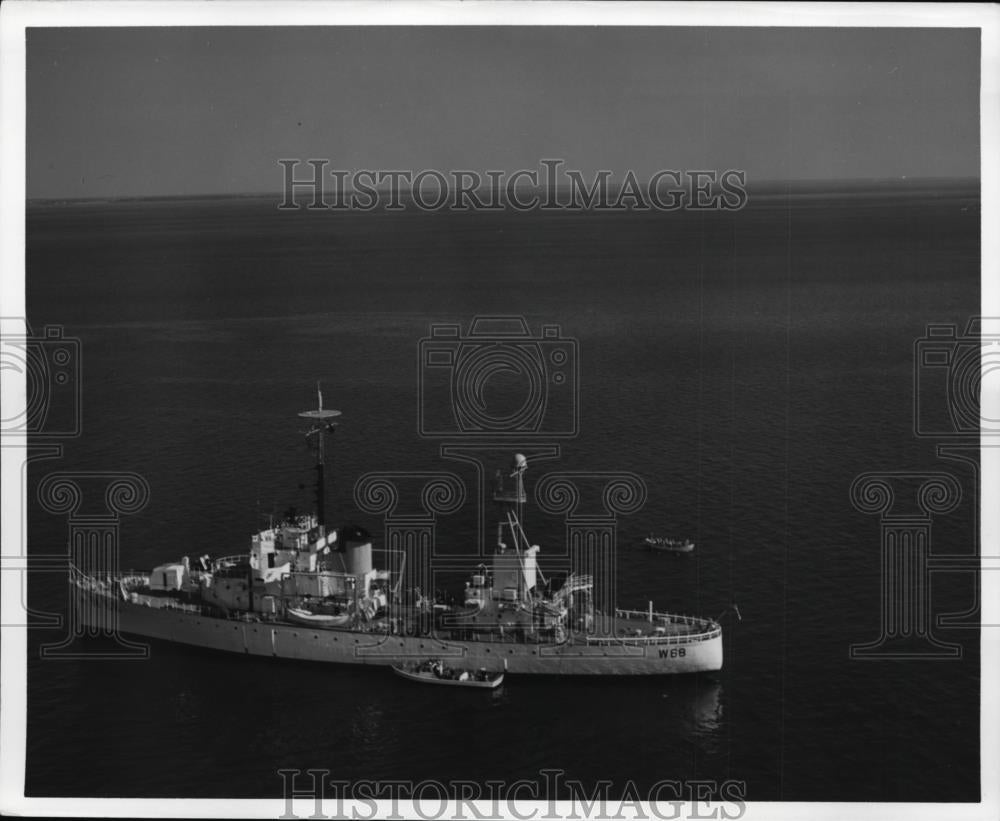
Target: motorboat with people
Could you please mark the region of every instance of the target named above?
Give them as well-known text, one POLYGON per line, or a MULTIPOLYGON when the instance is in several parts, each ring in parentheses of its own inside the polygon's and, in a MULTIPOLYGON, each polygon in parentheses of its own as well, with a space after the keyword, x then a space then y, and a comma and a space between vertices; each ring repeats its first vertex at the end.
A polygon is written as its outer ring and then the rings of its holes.
POLYGON ((651 534, 643 540, 645 545, 648 549, 655 551, 677 553, 690 553, 694 550, 695 546, 694 542, 689 539, 674 539, 663 537, 657 537, 651 534))
POLYGON ((483 668, 473 670, 445 665, 440 659, 431 659, 408 665, 397 665, 392 668, 397 675, 412 681, 427 683, 485 689, 494 689, 500 686, 504 680, 505 670, 493 671, 483 668))

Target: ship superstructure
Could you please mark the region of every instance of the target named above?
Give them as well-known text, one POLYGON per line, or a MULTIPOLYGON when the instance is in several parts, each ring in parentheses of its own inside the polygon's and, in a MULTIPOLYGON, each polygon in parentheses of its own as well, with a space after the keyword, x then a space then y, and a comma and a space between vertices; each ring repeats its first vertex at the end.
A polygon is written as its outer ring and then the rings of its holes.
POLYGON ((460 600, 452 605, 436 602, 423 591, 402 589, 403 573, 375 567, 372 535, 356 525, 328 528, 325 511, 326 437, 334 431, 339 411, 324 409, 320 392, 317 409, 299 414, 313 422, 307 435, 317 442, 317 510, 304 516, 291 509, 282 520, 252 535, 246 553, 214 558, 204 555, 163 564, 146 573, 132 571, 105 578, 72 570, 71 581, 80 593, 78 619, 95 627, 106 627, 94 622, 110 608, 91 606, 93 596, 114 607, 120 632, 240 653, 327 662, 393 665, 425 659, 456 659, 454 666, 495 670, 503 666, 512 674, 660 674, 716 670, 722 667, 722 631, 716 620, 645 610, 602 612, 595 606, 591 575, 572 573, 558 580, 545 577, 540 561, 541 547, 532 543, 523 527, 527 459, 518 453, 506 475, 499 471, 492 496, 498 512, 495 543, 490 560, 473 569, 460 600))

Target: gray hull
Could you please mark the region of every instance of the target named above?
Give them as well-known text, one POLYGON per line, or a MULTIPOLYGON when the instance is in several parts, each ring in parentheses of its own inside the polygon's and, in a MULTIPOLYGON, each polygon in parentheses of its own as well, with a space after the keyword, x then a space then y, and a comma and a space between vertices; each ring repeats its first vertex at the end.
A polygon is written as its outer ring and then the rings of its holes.
MULTIPOLYGON (((647 643, 611 638, 601 642, 569 641, 560 645, 487 641, 457 641, 335 629, 322 629, 279 622, 222 619, 168 608, 154 608, 121 601, 117 603, 117 633, 151 638, 235 653, 294 660, 350 664, 387 665, 431 657, 451 660, 466 668, 500 669, 506 661, 509 674, 592 675, 661 675, 720 670, 723 662, 721 629, 716 626, 706 633, 673 637, 666 641, 647 643)), ((99 613, 106 608, 82 606, 79 611, 80 622, 95 628, 108 629, 99 613)))

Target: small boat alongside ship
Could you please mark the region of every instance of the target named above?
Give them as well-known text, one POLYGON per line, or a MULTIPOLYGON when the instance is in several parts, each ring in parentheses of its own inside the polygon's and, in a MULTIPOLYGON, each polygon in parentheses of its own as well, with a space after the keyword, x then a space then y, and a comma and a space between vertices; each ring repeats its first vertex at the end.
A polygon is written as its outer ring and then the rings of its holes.
POLYGON ((350 614, 346 612, 335 613, 317 612, 295 607, 288 607, 286 611, 289 620, 309 626, 318 627, 336 627, 346 625, 350 620, 350 614))
POLYGON ((694 542, 689 539, 674 539, 663 537, 657 537, 651 534, 643 540, 643 544, 649 549, 653 551, 676 553, 691 553, 695 548, 694 542))
POLYGON ((494 689, 500 686, 504 679, 505 671, 490 671, 485 668, 473 670, 446 666, 440 659, 432 659, 412 664, 392 666, 393 672, 399 676, 412 681, 423 683, 483 689, 494 689))

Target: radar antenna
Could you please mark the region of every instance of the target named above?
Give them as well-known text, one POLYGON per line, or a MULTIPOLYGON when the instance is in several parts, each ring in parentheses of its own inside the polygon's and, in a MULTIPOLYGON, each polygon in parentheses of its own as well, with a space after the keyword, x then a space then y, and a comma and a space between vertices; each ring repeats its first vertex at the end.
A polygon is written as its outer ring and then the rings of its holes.
POLYGON ((340 410, 324 409, 321 385, 317 380, 317 389, 318 405, 317 409, 300 412, 297 416, 313 420, 313 425, 305 434, 306 438, 316 437, 317 445, 317 461, 315 467, 317 475, 316 493, 317 511, 317 523, 321 536, 326 534, 325 505, 325 435, 334 433, 338 423, 330 420, 341 415, 340 410))

